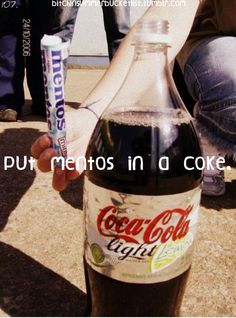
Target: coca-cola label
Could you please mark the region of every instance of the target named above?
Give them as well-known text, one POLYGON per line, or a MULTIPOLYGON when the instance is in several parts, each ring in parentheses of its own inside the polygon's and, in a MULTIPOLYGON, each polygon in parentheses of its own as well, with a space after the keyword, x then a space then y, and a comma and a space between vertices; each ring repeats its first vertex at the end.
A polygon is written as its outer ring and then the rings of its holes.
POLYGON ((193 249, 193 244, 197 225, 201 191, 199 187, 187 192, 172 195, 158 196, 149 196, 128 194, 115 192, 111 190, 103 188, 92 183, 85 177, 85 191, 84 204, 86 215, 86 226, 85 257, 87 262, 95 271, 120 281, 132 283, 154 283, 168 280, 178 276, 184 272, 190 267, 193 249))

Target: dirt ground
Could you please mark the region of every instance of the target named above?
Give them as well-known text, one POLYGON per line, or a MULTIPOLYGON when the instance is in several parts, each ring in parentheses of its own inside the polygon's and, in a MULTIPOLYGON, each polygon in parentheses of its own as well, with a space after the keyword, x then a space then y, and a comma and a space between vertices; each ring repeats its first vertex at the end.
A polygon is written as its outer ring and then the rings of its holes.
MULTIPOLYGON (((28 169, 19 171, 14 168, 7 171, 3 171, 3 156, 10 156, 29 156, 30 145, 41 134, 47 130, 47 125, 42 118, 29 115, 27 107, 23 116, 17 123, 0 123, 0 316, 82 316, 86 299, 82 259, 83 237, 82 186, 82 180, 78 180, 70 185, 65 191, 58 193, 51 188, 51 173, 47 174, 40 173, 35 165, 33 170, 28 169)), ((182 306, 181 315, 186 316, 236 316, 236 169, 226 170, 226 194, 220 198, 203 198, 202 201, 198 240, 196 245, 192 269, 182 306)), ((69 70, 66 88, 66 100, 68 105, 74 106, 81 102, 102 75, 104 70, 69 70)), ((30 99, 28 91, 25 98, 30 99)))

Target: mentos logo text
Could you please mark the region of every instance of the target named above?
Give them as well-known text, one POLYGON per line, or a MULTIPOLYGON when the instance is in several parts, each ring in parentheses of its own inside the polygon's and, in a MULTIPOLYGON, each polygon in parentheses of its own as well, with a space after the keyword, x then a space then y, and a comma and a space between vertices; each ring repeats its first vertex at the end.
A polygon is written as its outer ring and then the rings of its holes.
POLYGON ((42 52, 43 67, 44 79, 45 95, 47 114, 49 129, 53 129, 52 124, 52 120, 51 116, 52 110, 55 107, 54 111, 56 119, 56 129, 62 132, 65 128, 64 107, 64 92, 63 87, 64 83, 63 79, 62 58, 60 50, 52 50, 50 55, 50 59, 46 58, 47 52, 43 51, 42 52), (50 81, 47 77, 47 69, 48 70, 50 81), (50 66, 52 62, 52 68, 50 66), (53 93, 53 98, 52 96, 53 93))

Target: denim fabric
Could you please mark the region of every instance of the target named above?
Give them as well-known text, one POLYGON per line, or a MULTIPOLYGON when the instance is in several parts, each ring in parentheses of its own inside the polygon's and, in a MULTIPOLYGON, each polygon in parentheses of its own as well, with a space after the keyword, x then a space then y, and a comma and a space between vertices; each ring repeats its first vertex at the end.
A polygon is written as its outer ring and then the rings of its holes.
POLYGON ((195 109, 196 113, 196 117, 199 129, 209 137, 218 147, 227 152, 236 155, 236 65, 235 61, 236 43, 236 37, 223 36, 204 40, 193 50, 186 63, 184 70, 184 77, 189 91, 193 98, 197 101, 195 109))
POLYGON ((16 5, 12 8, 5 9, 3 8, 0 9, 0 110, 7 108, 11 108, 17 111, 23 106, 24 102, 23 80, 24 72, 22 49, 22 20, 23 12, 20 0, 17 0, 16 5))

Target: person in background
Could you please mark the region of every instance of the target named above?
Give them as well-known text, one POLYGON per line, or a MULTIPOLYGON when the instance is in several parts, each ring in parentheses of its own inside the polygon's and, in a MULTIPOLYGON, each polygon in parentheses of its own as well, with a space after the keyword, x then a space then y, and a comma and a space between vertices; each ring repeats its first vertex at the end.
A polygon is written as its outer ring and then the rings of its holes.
POLYGON ((40 45, 40 40, 44 34, 62 34, 63 40, 71 39, 73 34, 74 25, 78 8, 73 7, 68 9, 59 8, 54 8, 50 5, 50 1, 42 1, 38 2, 30 0, 17 0, 15 4, 8 8, 1 8, 0 15, 0 62, 0 121, 16 121, 21 112, 24 102, 24 92, 23 83, 25 69, 26 73, 27 82, 32 99, 32 104, 31 109, 34 114, 45 116, 45 108, 44 91, 40 45), (29 56, 24 57, 23 52, 23 43, 24 25, 27 25, 27 30, 30 34, 30 45, 29 56))
POLYGON ((4 8, 2 1, 0 11, 0 121, 16 121, 17 115, 24 103, 23 82, 24 70, 23 70, 22 41, 22 24, 23 8, 21 0, 16 0, 14 7, 4 8))
POLYGON ((224 173, 217 168, 216 161, 219 156, 236 154, 236 65, 235 61, 236 43, 236 0, 202 0, 196 15, 190 34, 177 59, 184 75, 185 82, 189 92, 196 102, 194 109, 194 115, 196 121, 204 156, 215 156, 213 163, 214 170, 209 169, 205 169, 203 183, 203 194, 213 196, 219 196, 225 193, 224 173))
MULTIPOLYGON (((44 34, 54 35, 58 35, 65 41, 71 40, 73 35, 78 8, 75 4, 69 7, 53 7, 50 2, 45 0, 38 2, 30 0, 17 0, 13 7, 7 9, 1 8, 0 15, 0 83, 0 121, 16 121, 21 112, 24 102, 24 91, 23 87, 24 73, 24 67, 26 71, 27 82, 32 99, 32 104, 31 108, 33 114, 46 116, 44 93, 43 78, 41 61, 40 40, 44 34), (30 21, 31 42, 30 55, 24 58, 22 46, 23 36, 23 19, 30 21)), ((111 59, 123 38, 129 30, 130 24, 130 7, 120 6, 102 6, 103 11, 104 23, 107 37, 109 57, 111 59)))

